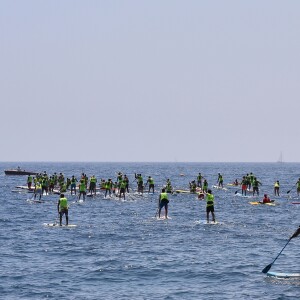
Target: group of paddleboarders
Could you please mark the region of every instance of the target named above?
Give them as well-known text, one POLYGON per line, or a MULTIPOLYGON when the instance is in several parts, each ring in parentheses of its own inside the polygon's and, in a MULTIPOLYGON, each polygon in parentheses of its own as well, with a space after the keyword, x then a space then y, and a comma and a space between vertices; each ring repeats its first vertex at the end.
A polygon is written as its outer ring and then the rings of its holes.
MULTIPOLYGON (((63 195, 62 208, 66 201, 64 193, 70 190, 71 195, 77 195, 77 189, 79 192, 78 199, 86 200, 87 191, 92 195, 96 195, 97 183, 97 178, 93 174, 89 179, 86 174, 82 173, 78 181, 74 174, 70 179, 65 177, 62 173, 55 173, 49 176, 46 171, 43 173, 37 174, 35 178, 30 174, 27 179, 28 190, 34 189, 34 199, 41 199, 43 193, 52 193, 55 187, 59 189, 55 191, 63 195)), ((206 199, 206 212, 207 222, 211 213, 213 222, 215 222, 214 203, 214 196, 209 188, 207 179, 199 172, 195 180, 189 181, 189 193, 198 193, 198 199, 202 200, 206 199)), ((104 191, 105 197, 114 195, 125 200, 125 194, 129 192, 129 180, 126 174, 124 175, 118 171, 115 183, 111 178, 105 179, 101 179, 99 185, 99 189, 104 191)), ((255 195, 259 196, 259 188, 262 184, 252 172, 242 177, 240 184, 237 178, 231 185, 236 186, 241 185, 242 196, 246 196, 247 192, 252 192, 253 197, 255 195)), ((175 193, 170 179, 168 177, 159 195, 159 203, 158 214, 160 218, 162 208, 165 208, 165 216, 167 219, 168 213, 168 202, 169 204, 168 194, 175 193)), ((135 173, 134 175, 137 186, 137 193, 143 194, 146 187, 148 186, 148 193, 155 193, 155 186, 153 176, 148 176, 147 180, 145 184, 141 173, 135 173)), ((219 189, 224 187, 224 181, 222 173, 218 173, 217 181, 219 189)), ((278 179, 274 184, 274 196, 280 196, 280 184, 278 179)), ((260 203, 266 203, 273 202, 266 193, 260 203)), ((300 177, 296 184, 298 196, 300 193, 300 177)), ((67 216, 66 212, 63 213, 67 216)))
MULTIPOLYGON (((213 195, 211 190, 209 188, 208 191, 202 194, 204 196, 199 198, 199 199, 203 199, 205 194, 206 204, 206 219, 208 224, 209 222, 209 216, 211 212, 212 217, 212 221, 214 222, 216 221, 215 217, 214 206, 214 195, 213 195)), ((165 188, 163 188, 159 196, 159 202, 158 213, 158 217, 161 218, 161 211, 163 207, 165 211, 165 219, 169 218, 168 217, 168 208, 169 198, 168 193, 165 188)))

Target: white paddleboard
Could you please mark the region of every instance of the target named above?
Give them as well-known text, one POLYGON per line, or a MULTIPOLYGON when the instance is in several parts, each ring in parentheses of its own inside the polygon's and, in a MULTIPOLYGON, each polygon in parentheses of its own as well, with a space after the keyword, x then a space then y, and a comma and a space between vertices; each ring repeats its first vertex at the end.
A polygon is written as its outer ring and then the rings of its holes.
POLYGON ((300 280, 300 273, 288 273, 272 272, 267 272, 267 276, 281 278, 299 278, 300 280))
POLYGON ((227 191, 228 189, 224 187, 222 188, 221 186, 213 185, 212 184, 212 188, 222 190, 227 191))
POLYGON ((70 224, 68 225, 62 224, 62 226, 59 225, 59 223, 44 223, 43 225, 47 227, 60 228, 74 228, 78 226, 74 224, 70 224))
POLYGON ((194 222, 198 224, 209 225, 220 225, 224 223, 222 223, 217 221, 215 222, 212 221, 208 222, 205 220, 206 221, 202 220, 198 220, 200 221, 196 221, 194 222))
POLYGON ((169 220, 173 218, 169 217, 165 218, 165 216, 161 216, 160 218, 158 217, 155 218, 158 220, 169 220))

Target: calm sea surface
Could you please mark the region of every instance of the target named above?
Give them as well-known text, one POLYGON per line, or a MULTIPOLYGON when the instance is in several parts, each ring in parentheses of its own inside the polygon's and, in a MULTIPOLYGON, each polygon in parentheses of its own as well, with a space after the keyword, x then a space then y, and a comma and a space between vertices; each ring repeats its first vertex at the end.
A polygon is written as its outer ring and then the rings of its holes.
MULTIPOLYGON (((0 299, 300 299, 300 280, 271 279, 260 271, 273 260, 300 224, 300 206, 291 202, 297 202, 295 184, 300 176, 300 164, 288 163, 126 163, 0 163, 1 168, 0 181, 1 200, 0 219, 0 299), (76 224, 76 228, 47 228, 43 224, 57 221, 57 195, 44 196, 45 203, 31 203, 31 194, 14 192, 19 185, 26 185, 27 176, 6 176, 3 170, 19 166, 23 169, 49 173, 63 172, 66 177, 79 176, 83 172, 90 176, 94 174, 98 178, 115 178, 119 170, 129 176, 131 188, 135 191, 134 173, 141 173, 145 180, 150 175, 155 179, 156 193, 142 196, 131 192, 125 201, 114 199, 104 199, 103 195, 93 198, 88 198, 81 204, 75 196, 67 195, 70 204, 69 223, 76 224), (216 217, 219 225, 205 225, 205 203, 191 194, 178 194, 170 197, 169 220, 157 220, 155 216, 159 191, 168 177, 176 189, 188 189, 188 184, 200 172, 207 178, 210 186, 216 184, 218 172, 223 174, 225 185, 252 171, 262 183, 261 194, 267 193, 277 202, 277 206, 249 205, 249 201, 257 201, 263 198, 243 198, 235 195, 239 188, 230 188, 226 191, 214 189, 216 217), (277 179, 281 184, 281 197, 273 198, 273 185, 277 179)), ((272 267, 271 271, 300 273, 300 237, 292 240, 272 267)))

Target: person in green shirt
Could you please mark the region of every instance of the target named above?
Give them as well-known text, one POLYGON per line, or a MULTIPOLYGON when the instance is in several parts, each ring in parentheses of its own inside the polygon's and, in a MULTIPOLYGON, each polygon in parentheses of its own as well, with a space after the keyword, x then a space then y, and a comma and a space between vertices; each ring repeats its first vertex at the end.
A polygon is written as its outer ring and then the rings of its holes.
POLYGON ((167 220, 168 216, 168 205, 169 201, 168 198, 168 194, 164 188, 163 187, 161 194, 160 192, 159 201, 159 219, 161 214, 161 210, 164 206, 165 210, 165 217, 167 220))
POLYGON ((207 223, 209 223, 209 213, 213 214, 212 215, 212 221, 215 222, 214 204, 214 195, 213 195, 211 190, 209 189, 206 194, 206 213, 207 223))
POLYGON ((81 197, 81 195, 83 196, 83 200, 85 200, 86 192, 86 184, 84 179, 81 179, 79 183, 79 201, 81 197))
POLYGON ((149 188, 148 193, 149 195, 151 188, 152 190, 153 195, 154 193, 154 181, 152 177, 150 176, 149 175, 147 182, 146 183, 146 187, 148 183, 149 184, 149 188))
POLYGON ((37 181, 35 185, 34 196, 34 200, 35 200, 37 195, 39 195, 39 200, 41 200, 42 194, 42 185, 38 182, 37 181))
POLYGON ((33 182, 33 178, 30 174, 27 179, 27 181, 28 189, 31 190, 32 182, 33 182))
POLYGON ((59 215, 60 222, 60 226, 62 226, 62 219, 63 215, 65 215, 66 221, 66 227, 68 224, 68 203, 67 198, 63 195, 65 194, 60 194, 60 198, 59 198, 57 207, 59 215))
POLYGON ((105 187, 105 199, 107 195, 107 194, 108 192, 110 197, 111 196, 111 192, 113 185, 112 179, 109 178, 107 182, 106 180, 105 187))
POLYGON ((202 192, 207 192, 208 188, 208 183, 206 179, 204 179, 203 186, 202 190, 204 191, 202 192))
POLYGON ((197 186, 201 188, 202 190, 202 179, 203 177, 201 173, 199 173, 197 177, 197 186))
POLYGON ((120 200, 122 195, 123 195, 123 199, 125 200, 125 196, 126 184, 127 184, 125 180, 121 180, 119 183, 119 198, 120 200))

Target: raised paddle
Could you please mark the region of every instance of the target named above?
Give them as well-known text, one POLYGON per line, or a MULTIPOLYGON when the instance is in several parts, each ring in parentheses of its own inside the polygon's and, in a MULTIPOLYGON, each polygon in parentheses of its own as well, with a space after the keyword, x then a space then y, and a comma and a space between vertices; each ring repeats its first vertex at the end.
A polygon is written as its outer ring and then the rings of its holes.
POLYGON ((283 251, 288 244, 292 238, 297 237, 300 233, 300 225, 299 227, 295 232, 289 239, 285 245, 276 257, 271 264, 267 265, 262 271, 262 273, 267 273, 271 268, 274 263, 283 251))
MULTIPOLYGON (((292 189, 295 185, 291 188, 291 189, 287 191, 287 195, 288 194, 290 193, 292 189)), ((296 185, 297 187, 297 182, 296 185)))

